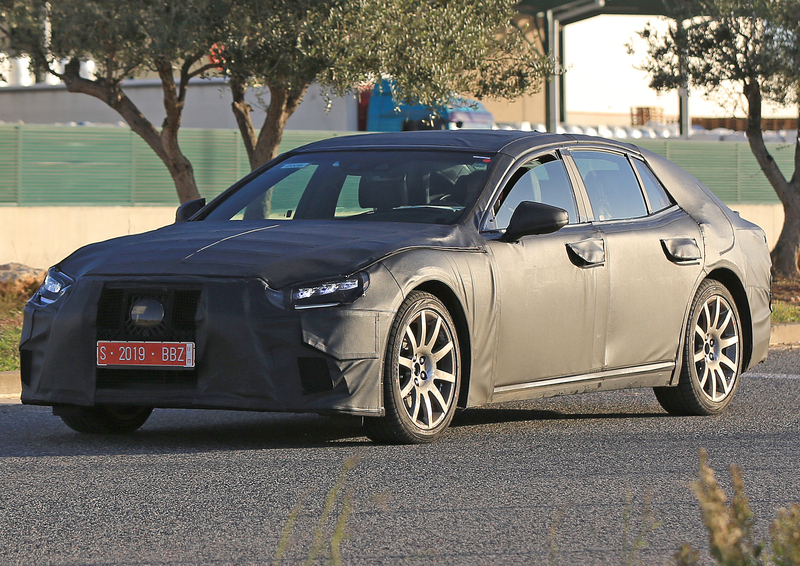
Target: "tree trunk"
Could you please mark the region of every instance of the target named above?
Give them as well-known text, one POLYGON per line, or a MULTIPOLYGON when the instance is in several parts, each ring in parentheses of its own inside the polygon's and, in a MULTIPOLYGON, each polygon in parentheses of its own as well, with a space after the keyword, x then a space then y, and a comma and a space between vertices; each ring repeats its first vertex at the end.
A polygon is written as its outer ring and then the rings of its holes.
POLYGON ((282 139, 283 131, 288 120, 297 108, 312 80, 304 81, 299 87, 291 88, 275 85, 268 85, 270 92, 270 100, 264 122, 257 138, 252 121, 251 108, 245 101, 244 97, 246 88, 242 82, 232 79, 231 84, 233 98, 232 109, 238 125, 248 156, 250 167, 254 170, 277 156, 278 148, 282 139))
MULTIPOLYGON (((773 265, 773 274, 780 278, 800 278, 800 269, 798 269, 798 257, 800 253, 800 191, 798 191, 798 168, 800 164, 800 138, 795 145, 795 167, 791 181, 787 181, 767 149, 763 139, 761 126, 762 120, 762 97, 759 84, 753 80, 745 84, 744 92, 748 101, 748 116, 747 135, 749 146, 761 169, 782 203, 785 217, 783 226, 778 240, 771 254, 773 265)), ((800 113, 797 124, 800 125, 800 113)))
POLYGON ((185 100, 186 87, 188 86, 188 63, 185 61, 177 91, 171 63, 167 61, 161 61, 157 68, 162 84, 164 99, 163 103, 166 114, 162 127, 160 135, 165 152, 168 157, 167 166, 172 176, 181 203, 201 198, 197 188, 192 165, 182 152, 179 145, 178 136, 185 100))
POLYGON ((800 250, 800 199, 796 198, 789 203, 784 203, 783 207, 785 219, 779 238, 771 253, 773 264, 773 273, 777 278, 797 279, 800 275, 798 268, 798 250, 800 250))
POLYGON ((257 142, 257 135, 254 127, 252 121, 251 113, 252 109, 249 104, 245 101, 246 86, 244 82, 235 78, 231 78, 230 83, 233 98, 232 109, 234 115, 250 162, 251 169, 255 168, 252 164, 252 157, 254 153, 257 142))
MULTIPOLYGON (((100 100, 118 112, 135 133, 139 135, 157 155, 167 168, 171 176, 181 203, 200 197, 196 184, 191 164, 182 153, 177 143, 177 129, 180 124, 180 115, 172 119, 170 131, 166 134, 158 131, 121 89, 119 83, 102 78, 91 80, 80 77, 79 73, 80 63, 78 59, 72 59, 66 66, 63 74, 59 75, 69 92, 87 94, 100 100)), ((168 116, 165 122, 165 126, 170 119, 165 96, 165 106, 168 116)))

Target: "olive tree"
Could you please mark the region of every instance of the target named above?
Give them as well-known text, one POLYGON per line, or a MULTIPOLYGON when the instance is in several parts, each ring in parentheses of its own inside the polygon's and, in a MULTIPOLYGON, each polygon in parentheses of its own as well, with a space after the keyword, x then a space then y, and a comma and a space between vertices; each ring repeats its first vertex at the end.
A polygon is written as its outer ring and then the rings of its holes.
POLYGON ((456 95, 513 99, 521 94, 535 92, 553 71, 553 64, 530 40, 531 30, 514 23, 514 2, 499 0, 476 2, 469 0, 300 0, 290 3, 273 0, 235 0, 226 37, 214 48, 222 69, 229 80, 233 99, 232 108, 248 154, 251 167, 256 168, 276 155, 284 127, 310 86, 317 81, 329 94, 344 95, 354 92, 360 84, 372 84, 384 78, 390 79, 396 101, 418 102, 436 108, 451 103, 456 95), (265 120, 258 131, 253 121, 252 108, 245 100, 245 94, 251 87, 266 87, 269 93, 265 120))
MULTIPOLYGON (((648 43, 648 56, 643 68, 650 73, 652 88, 661 92, 685 85, 703 89, 712 94, 733 87, 745 99, 748 119, 746 133, 751 152, 782 203, 785 219, 779 238, 772 252, 773 271, 777 277, 799 278, 798 261, 800 254, 800 140, 794 144, 794 171, 789 175, 781 171, 764 142, 762 132, 762 107, 765 100, 797 106, 800 87, 800 4, 795 0, 697 0, 673 3, 673 20, 666 32, 659 33, 649 24, 640 34, 648 43)), ((800 111, 797 124, 800 128, 800 111)))
POLYGON ((228 10, 227 2, 215 0, 59 0, 55 3, 38 0, 3 0, 11 6, 5 12, 7 45, 17 53, 30 55, 35 68, 59 77, 70 92, 91 95, 114 109, 157 155, 170 172, 181 203, 199 197, 192 166, 179 147, 178 135, 189 81, 217 68, 207 59, 211 46, 219 39, 228 10), (159 128, 152 123, 126 94, 122 80, 149 73, 156 75, 161 83, 165 116, 159 128), (81 76, 81 62, 90 59, 97 65, 93 77, 81 76))

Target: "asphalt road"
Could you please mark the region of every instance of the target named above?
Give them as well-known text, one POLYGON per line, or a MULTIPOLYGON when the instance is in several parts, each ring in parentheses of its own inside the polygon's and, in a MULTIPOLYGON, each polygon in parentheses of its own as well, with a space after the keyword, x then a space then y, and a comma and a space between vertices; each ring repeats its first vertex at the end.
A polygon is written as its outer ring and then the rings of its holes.
MULTIPOLYGON (((800 499, 800 350, 779 350, 743 379, 735 400, 726 415, 700 418, 667 417, 649 390, 606 393, 511 404, 463 411, 443 440, 428 446, 376 446, 361 435, 357 419, 212 411, 157 410, 141 431, 128 437, 86 436, 71 432, 47 408, 0 404, 0 564, 96 565, 271 564, 292 507, 302 500, 292 536, 286 545, 283 564, 302 563, 308 557, 326 498, 347 459, 359 458, 345 480, 345 491, 352 490, 351 512, 341 549, 343 564, 626 564, 625 515, 630 510, 628 542, 640 531, 646 500, 657 522, 640 557, 643 564, 664 564, 683 541, 705 550, 706 538, 689 484, 696 475, 699 448, 706 447, 722 484, 729 489, 728 464, 740 464, 760 535, 765 536, 775 509, 800 499)), ((323 538, 328 541, 342 504, 339 496, 323 538)))

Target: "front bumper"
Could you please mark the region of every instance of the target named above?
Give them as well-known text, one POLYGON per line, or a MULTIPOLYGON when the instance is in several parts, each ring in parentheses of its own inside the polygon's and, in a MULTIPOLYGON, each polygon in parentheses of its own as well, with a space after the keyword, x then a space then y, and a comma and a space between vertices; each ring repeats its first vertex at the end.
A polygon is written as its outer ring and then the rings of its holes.
MULTIPOLYGON (((47 306, 26 305, 21 347, 23 404, 92 406, 115 404, 170 408, 207 408, 299 412, 338 413, 372 416, 383 414, 381 367, 383 351, 393 312, 371 308, 370 302, 360 300, 362 309, 352 305, 291 311, 273 306, 267 299, 265 283, 259 279, 187 278, 114 278, 86 276, 79 279, 62 299, 47 306), (126 334, 125 318, 132 295, 194 296, 189 307, 182 305, 182 324, 172 320, 163 334, 143 339, 158 341, 195 341, 196 365, 193 370, 138 368, 97 368, 96 363, 96 340, 135 339, 126 334)), ((177 317, 178 308, 170 306, 168 316, 177 317)))

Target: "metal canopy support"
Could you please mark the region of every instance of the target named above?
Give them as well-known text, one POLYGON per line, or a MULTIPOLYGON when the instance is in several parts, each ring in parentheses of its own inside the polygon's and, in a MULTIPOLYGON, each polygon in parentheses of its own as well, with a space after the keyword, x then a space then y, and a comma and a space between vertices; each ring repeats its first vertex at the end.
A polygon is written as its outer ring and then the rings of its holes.
POLYGON ((548 132, 556 132, 559 121, 563 121, 565 113, 562 89, 563 83, 562 67, 563 52, 561 41, 563 37, 561 22, 577 21, 581 16, 605 7, 605 0, 577 0, 546 11, 547 35, 547 47, 548 55, 557 62, 556 69, 558 74, 548 80, 546 91, 546 126, 548 132))
MULTIPOLYGON (((546 126, 548 132, 553 133, 557 131, 558 120, 560 116, 560 76, 557 75, 549 78, 546 91, 546 126)), ((558 45, 560 36, 559 29, 560 25, 558 20, 555 16, 553 10, 546 11, 547 27, 547 32, 548 54, 553 60, 557 60, 560 51, 558 45)))
POLYGON ((687 87, 678 87, 679 105, 679 130, 681 138, 688 138, 690 135, 691 123, 689 111, 689 93, 687 87))

